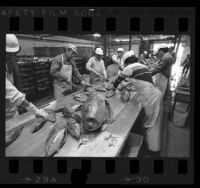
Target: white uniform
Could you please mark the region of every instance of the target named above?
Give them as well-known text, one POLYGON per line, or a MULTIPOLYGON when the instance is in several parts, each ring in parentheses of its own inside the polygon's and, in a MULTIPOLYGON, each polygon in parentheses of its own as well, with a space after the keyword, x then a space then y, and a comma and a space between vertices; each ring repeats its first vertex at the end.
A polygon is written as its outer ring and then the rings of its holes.
POLYGON ((91 71, 91 67, 93 69, 97 72, 103 77, 107 77, 106 71, 105 67, 104 62, 103 60, 98 61, 95 56, 93 57, 91 57, 87 63, 86 65, 86 69, 90 71, 90 83, 92 84, 96 82, 100 81, 100 80, 99 76, 95 74, 95 73, 91 71))
POLYGON ((118 55, 114 54, 112 57, 112 60, 116 63, 120 65, 120 67, 124 67, 124 64, 123 57, 119 58, 118 55))
POLYGON ((6 120, 11 119, 9 118, 17 117, 18 115, 18 106, 23 102, 25 98, 25 94, 24 94, 17 90, 17 89, 13 84, 13 78, 12 74, 8 74, 6 71, 6 111, 5 109, 6 116, 6 120))
MULTIPOLYGON (((163 105, 163 99, 162 94, 159 89, 155 87, 152 83, 132 77, 133 74, 141 69, 145 69, 148 71, 146 66, 141 64, 142 63, 133 63, 135 64, 131 64, 124 68, 123 72, 121 73, 129 77, 129 81, 131 81, 135 87, 138 93, 139 98, 141 102, 141 104, 145 111, 146 119, 147 117, 145 124, 144 122, 144 127, 147 128, 146 131, 146 139, 148 146, 149 150, 154 151, 160 151, 161 149, 161 129, 162 125, 163 105)), ((136 75, 138 76, 141 76, 146 73, 144 72, 136 75)))

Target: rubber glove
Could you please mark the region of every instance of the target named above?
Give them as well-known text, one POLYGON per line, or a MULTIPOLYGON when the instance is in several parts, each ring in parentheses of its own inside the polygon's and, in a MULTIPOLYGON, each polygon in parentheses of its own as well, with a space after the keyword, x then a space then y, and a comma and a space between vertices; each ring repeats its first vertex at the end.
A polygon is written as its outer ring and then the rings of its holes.
POLYGON ((34 104, 30 103, 29 102, 29 106, 25 109, 28 111, 34 112, 33 113, 37 116, 41 116, 45 118, 46 119, 48 119, 48 113, 43 109, 38 109, 34 104))

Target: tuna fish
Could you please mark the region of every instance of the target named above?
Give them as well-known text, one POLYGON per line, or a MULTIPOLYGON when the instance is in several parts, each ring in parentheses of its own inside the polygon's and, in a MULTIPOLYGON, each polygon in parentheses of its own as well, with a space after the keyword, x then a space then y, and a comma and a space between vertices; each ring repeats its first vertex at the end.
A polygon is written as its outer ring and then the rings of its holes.
POLYGON ((5 139, 6 144, 5 142, 6 147, 12 143, 20 136, 23 129, 23 127, 16 130, 11 132, 12 133, 6 134, 6 141, 5 139))
POLYGON ((78 139, 80 138, 81 134, 81 130, 80 123, 79 123, 74 119, 72 118, 68 118, 66 123, 67 125, 68 132, 74 137, 78 139))
POLYGON ((118 74, 118 73, 120 69, 120 68, 118 64, 112 64, 108 66, 106 72, 107 70, 107 74, 108 78, 112 77, 118 74))
POLYGON ((63 114, 66 118, 71 117, 74 112, 75 112, 73 108, 69 105, 64 105, 66 106, 61 106, 56 110, 56 114, 58 112, 62 112, 63 114))
POLYGON ((46 122, 45 118, 41 117, 38 117, 34 123, 31 130, 31 133, 34 133, 38 131, 42 128, 43 128, 47 121, 46 122))
POLYGON ((51 130, 46 140, 45 149, 45 156, 47 157, 52 156, 56 153, 58 153, 61 147, 65 144, 67 137, 67 129, 66 122, 62 121, 58 123, 51 129, 51 130))
POLYGON ((37 118, 34 124, 33 125, 32 130, 31 128, 31 133, 34 133, 38 131, 43 128, 47 121, 51 121, 49 122, 55 123, 56 121, 56 116, 54 111, 50 109, 45 109, 45 110, 48 114, 48 118, 47 120, 43 117, 37 117, 37 118))
POLYGON ((48 114, 48 119, 47 120, 53 123, 57 122, 56 121, 56 115, 54 111, 50 109, 45 109, 45 110, 48 114))
POLYGON ((81 110, 81 114, 83 126, 87 131, 94 131, 101 127, 104 123, 109 123, 109 124, 113 122, 112 115, 113 117, 113 112, 110 105, 108 101, 100 97, 99 95, 95 94, 95 95, 88 99, 83 105, 81 110))
POLYGON ((123 102, 128 102, 130 99, 130 92, 124 87, 121 92, 121 97, 120 97, 123 102))

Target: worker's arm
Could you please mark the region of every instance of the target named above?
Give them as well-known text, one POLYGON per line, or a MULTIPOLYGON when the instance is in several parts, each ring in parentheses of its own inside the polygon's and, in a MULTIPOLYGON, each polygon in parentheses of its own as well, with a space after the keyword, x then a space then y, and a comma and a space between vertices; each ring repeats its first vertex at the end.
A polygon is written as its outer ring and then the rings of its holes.
POLYGON ((124 80, 132 75, 132 69, 128 67, 127 66, 117 78, 114 82, 113 87, 107 94, 106 96, 107 98, 111 97, 115 95, 115 91, 119 84, 124 80))
POLYGON ((124 69, 123 70, 116 80, 115 81, 113 85, 113 88, 116 89, 121 82, 132 75, 132 68, 131 70, 128 66, 124 69))
POLYGON ((96 70, 92 68, 92 59, 90 58, 86 65, 86 69, 94 73, 99 76, 101 76, 96 70))
POLYGON ((17 105, 18 106, 23 102, 25 98, 25 94, 24 94, 17 90, 17 89, 6 77, 6 100, 17 105))
POLYGON ((80 83, 81 83, 82 79, 82 78, 81 74, 80 74, 78 69, 75 63, 76 62, 71 62, 73 69, 73 75, 76 80, 80 83))
POLYGON ((104 62, 104 60, 102 64, 103 70, 103 74, 105 79, 107 79, 107 73, 105 67, 104 62))
POLYGON ((168 59, 166 58, 165 58, 161 59, 161 60, 156 67, 155 67, 151 70, 152 74, 152 76, 153 76, 158 73, 160 72, 165 68, 168 61, 168 59))
POLYGON ((36 114, 37 115, 42 116, 47 119, 48 115, 44 110, 41 110, 36 107, 32 103, 28 102, 25 98, 25 94, 24 94, 19 91, 18 91, 16 87, 12 85, 12 84, 6 77, 6 100, 10 101, 10 103, 12 103, 16 105, 16 106, 20 106, 26 109, 27 110, 32 112, 36 114))
POLYGON ((59 81, 66 81, 66 80, 60 73, 60 69, 62 65, 61 58, 60 60, 58 55, 57 57, 55 57, 52 61, 51 67, 50 69, 50 73, 53 78, 58 80, 59 81))

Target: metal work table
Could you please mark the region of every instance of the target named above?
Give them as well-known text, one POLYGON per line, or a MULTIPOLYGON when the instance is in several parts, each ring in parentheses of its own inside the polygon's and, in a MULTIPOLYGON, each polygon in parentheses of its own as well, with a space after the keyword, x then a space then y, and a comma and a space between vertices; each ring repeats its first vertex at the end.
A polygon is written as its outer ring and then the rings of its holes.
MULTIPOLYGON (((116 95, 108 99, 112 108, 114 113, 114 117, 115 121, 107 127, 104 131, 97 135, 93 136, 90 142, 78 148, 78 141, 70 135, 68 134, 67 140, 65 144, 55 156, 56 157, 115 157, 119 155, 129 135, 130 131, 136 120, 141 110, 141 106, 140 102, 137 97, 137 93, 133 91, 131 100, 127 103, 123 103, 120 99, 120 95, 117 91, 116 95), (114 147, 110 147, 107 141, 103 140, 111 134, 117 139, 114 147)), ((45 142, 48 135, 51 129, 54 124, 47 122, 43 128, 37 132, 33 134, 30 133, 31 126, 35 119, 34 114, 26 113, 21 115, 19 119, 13 119, 6 122, 6 131, 8 132, 18 128, 22 125, 24 127, 23 131, 17 140, 7 147, 5 152, 7 156, 17 156, 44 157, 45 142)), ((45 108, 50 108, 54 109, 59 105, 72 103, 77 104, 78 102, 73 99, 74 92, 73 94, 67 96, 62 99, 53 102, 45 108)), ((159 78, 159 82, 156 81, 158 77, 154 77, 154 81, 159 85, 158 83, 162 82, 161 86, 160 91, 165 92, 167 81, 159 78)), ((61 113, 57 113, 56 116, 58 122, 63 119, 61 113)), ((105 92, 98 92, 98 95, 105 96, 105 92)))

